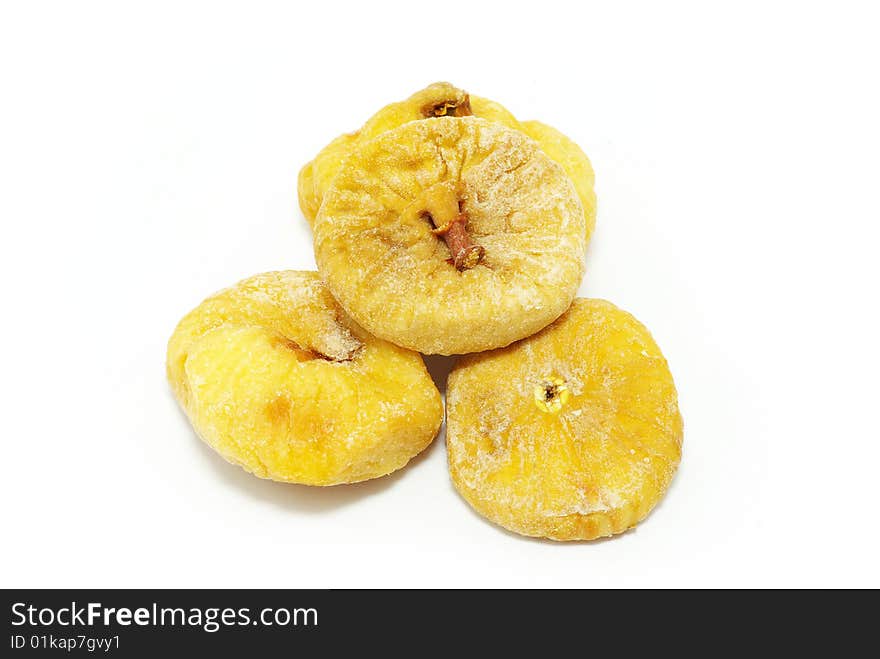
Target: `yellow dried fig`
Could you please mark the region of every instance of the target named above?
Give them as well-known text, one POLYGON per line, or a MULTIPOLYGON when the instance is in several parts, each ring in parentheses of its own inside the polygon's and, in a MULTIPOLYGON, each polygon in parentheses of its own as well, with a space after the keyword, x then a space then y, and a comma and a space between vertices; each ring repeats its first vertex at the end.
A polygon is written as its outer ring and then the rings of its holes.
POLYGON ((369 335, 342 312, 316 273, 287 271, 256 275, 206 299, 182 319, 168 343, 167 376, 176 397, 201 438, 227 460, 260 477, 281 481, 314 485, 350 483, 383 476, 400 468, 432 442, 442 421, 442 400, 419 355, 369 335))
POLYGON ((520 123, 520 129, 537 142, 545 153, 562 166, 572 181, 584 208, 587 225, 587 240, 591 235, 595 224, 596 206, 596 196, 594 190, 595 177, 591 163, 579 146, 558 130, 539 121, 525 121, 520 123))
POLYGON ((561 318, 536 335, 502 349, 459 359, 447 384, 447 450, 451 479, 462 497, 480 514, 514 533, 560 540, 588 540, 623 532, 645 518, 666 491, 679 464, 683 432, 676 391, 667 363, 647 329, 629 314, 602 300, 577 299, 561 318))
POLYGON ((320 273, 342 307, 369 332, 396 344, 425 353, 456 354, 496 348, 533 334, 561 315, 573 299, 582 276, 585 247, 584 214, 572 183, 563 170, 523 133, 483 119, 443 117, 408 123, 380 134, 351 153, 326 194, 315 224, 315 254, 320 273))
POLYGON ((596 202, 593 170, 588 158, 576 144, 556 129, 536 121, 519 122, 506 108, 496 102, 476 96, 472 96, 448 83, 442 82, 432 84, 403 101, 390 104, 373 115, 360 130, 340 136, 334 140, 301 169, 298 180, 298 196, 301 209, 309 224, 313 223, 328 188, 348 155, 361 144, 410 121, 445 116, 462 117, 471 115, 499 123, 511 128, 521 130, 537 141, 542 150, 561 165, 572 180, 581 201, 585 215, 586 235, 588 242, 595 224, 596 202))

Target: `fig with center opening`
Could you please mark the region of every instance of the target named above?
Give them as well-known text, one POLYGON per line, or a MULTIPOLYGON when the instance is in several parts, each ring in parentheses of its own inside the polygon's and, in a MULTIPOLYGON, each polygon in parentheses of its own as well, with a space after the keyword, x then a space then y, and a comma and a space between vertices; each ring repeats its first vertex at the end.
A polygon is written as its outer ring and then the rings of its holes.
POLYGON ((558 540, 589 540, 626 531, 645 518, 666 492, 680 461, 683 429, 676 391, 667 363, 647 329, 629 314, 602 300, 576 299, 564 316, 536 335, 503 349, 459 359, 447 384, 447 453, 451 478, 460 495, 481 515, 515 533, 558 540))

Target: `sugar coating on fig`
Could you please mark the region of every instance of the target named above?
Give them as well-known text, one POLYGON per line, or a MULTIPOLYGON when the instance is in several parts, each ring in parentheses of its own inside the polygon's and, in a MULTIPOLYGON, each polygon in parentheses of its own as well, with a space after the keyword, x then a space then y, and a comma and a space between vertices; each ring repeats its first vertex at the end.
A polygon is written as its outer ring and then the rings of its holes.
POLYGON ((447 451, 450 474, 456 489, 477 512, 504 528, 523 535, 562 540, 588 540, 623 532, 643 520, 667 490, 680 461, 683 430, 676 390, 666 361, 647 329, 631 315, 602 300, 576 299, 567 313, 538 334, 501 349, 462 358, 456 364, 447 383, 447 451))
POLYGON ((412 122, 383 133, 352 152, 325 197, 314 227, 316 263, 327 285, 346 312, 370 332, 393 343, 425 353, 458 354, 496 348, 535 333, 563 313, 573 299, 582 277, 585 247, 584 214, 572 184, 564 170, 523 133, 483 119, 443 117, 412 122))
POLYGON ((442 421, 442 401, 419 355, 369 335, 346 315, 314 272, 283 271, 256 275, 208 298, 181 320, 168 343, 167 374, 171 388, 199 436, 229 461, 262 478, 313 485, 330 485, 355 482, 385 475, 403 466, 433 441, 442 421))
POLYGON ((402 101, 392 103, 379 110, 357 131, 339 136, 318 153, 315 158, 301 169, 298 178, 298 195, 301 211, 312 225, 328 188, 349 154, 361 144, 410 121, 443 116, 456 117, 476 116, 522 131, 537 142, 543 151, 560 164, 572 180, 581 201, 585 216, 586 237, 589 242, 595 223, 596 205, 593 170, 589 160, 580 147, 559 131, 538 121, 519 121, 501 104, 482 97, 471 95, 445 81, 430 85, 402 101))

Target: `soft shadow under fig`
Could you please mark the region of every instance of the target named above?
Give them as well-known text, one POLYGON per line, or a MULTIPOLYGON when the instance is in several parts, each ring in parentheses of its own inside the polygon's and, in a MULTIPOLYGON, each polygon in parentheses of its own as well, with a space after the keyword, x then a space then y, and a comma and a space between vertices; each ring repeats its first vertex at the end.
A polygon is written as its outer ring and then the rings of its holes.
POLYGON ((439 355, 423 355, 424 362, 428 371, 441 394, 445 395, 448 377, 456 361, 455 357, 439 355))
POLYGON ((455 490, 450 482, 449 488, 457 495, 458 500, 469 512, 473 516, 483 523, 487 524, 514 540, 558 546, 587 546, 598 545, 614 541, 622 537, 636 534, 640 525, 650 522, 652 516, 656 514, 675 488, 678 479, 674 478, 665 494, 645 520, 635 527, 629 529, 622 533, 606 537, 589 540, 557 541, 545 538, 525 536, 510 531, 488 520, 475 511, 455 490))
POLYGON ((592 540, 583 540, 561 541, 552 540, 547 538, 527 536, 516 533, 494 523, 478 513, 465 501, 459 496, 459 501, 468 511, 471 515, 482 523, 491 526, 494 530, 503 534, 513 540, 524 542, 539 544, 545 544, 549 546, 585 546, 596 545, 615 540, 620 537, 634 533, 637 529, 633 528, 628 530, 623 533, 608 537, 599 538, 592 540))
POLYGON ((293 512, 309 514, 318 514, 351 504, 383 491, 390 487, 421 462, 432 449, 433 445, 411 460, 406 466, 390 475, 354 484, 319 487, 279 482, 257 477, 238 466, 228 462, 207 445, 191 430, 192 439, 208 465, 223 484, 233 487, 256 499, 270 503, 293 512))

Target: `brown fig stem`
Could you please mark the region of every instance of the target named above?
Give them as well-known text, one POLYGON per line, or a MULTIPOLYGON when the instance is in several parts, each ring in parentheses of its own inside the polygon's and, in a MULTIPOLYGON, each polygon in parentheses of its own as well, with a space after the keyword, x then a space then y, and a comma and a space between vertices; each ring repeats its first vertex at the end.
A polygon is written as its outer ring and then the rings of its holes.
POLYGON ((472 268, 481 262, 485 254, 485 249, 473 242, 467 228, 468 216, 463 207, 460 186, 455 184, 441 184, 430 189, 425 196, 423 214, 431 223, 434 235, 443 238, 451 254, 449 261, 457 270, 462 271, 472 268))
POLYGON ((461 271, 472 268, 479 264, 485 254, 485 249, 480 245, 473 243, 467 229, 467 214, 459 213, 453 220, 443 227, 433 230, 434 234, 443 237, 452 255, 451 261, 457 270, 461 271))

